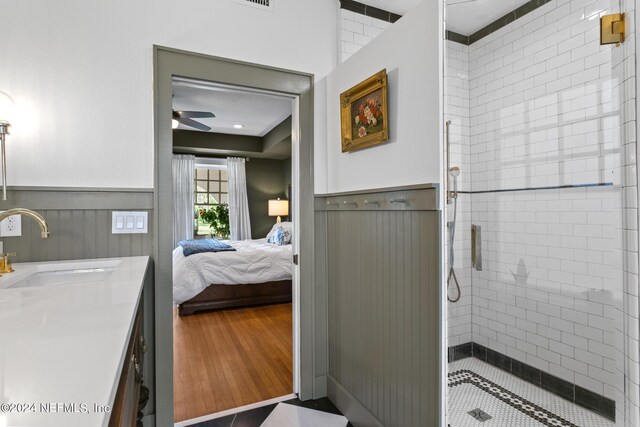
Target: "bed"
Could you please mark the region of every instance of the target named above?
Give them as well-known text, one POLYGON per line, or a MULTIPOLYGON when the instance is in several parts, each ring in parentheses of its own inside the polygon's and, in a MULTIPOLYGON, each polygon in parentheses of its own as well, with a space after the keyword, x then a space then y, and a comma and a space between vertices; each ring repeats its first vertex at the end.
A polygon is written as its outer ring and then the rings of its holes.
POLYGON ((221 309, 254 305, 291 302, 292 298, 292 285, 293 261, 291 244, 281 246, 269 243, 264 239, 227 242, 237 251, 195 254, 185 257, 180 246, 173 251, 173 288, 174 302, 178 307, 179 316, 186 316, 202 310, 221 309))

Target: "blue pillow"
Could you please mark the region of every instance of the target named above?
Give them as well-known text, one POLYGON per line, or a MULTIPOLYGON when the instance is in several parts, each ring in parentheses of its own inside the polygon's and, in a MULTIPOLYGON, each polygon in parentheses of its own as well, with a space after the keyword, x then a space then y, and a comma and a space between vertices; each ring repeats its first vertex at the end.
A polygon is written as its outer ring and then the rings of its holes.
POLYGON ((191 239, 187 240, 184 240, 178 243, 183 249, 183 255, 186 257, 195 254, 203 253, 208 252, 214 252, 235 251, 236 249, 231 246, 216 239, 208 239, 198 240, 191 239))

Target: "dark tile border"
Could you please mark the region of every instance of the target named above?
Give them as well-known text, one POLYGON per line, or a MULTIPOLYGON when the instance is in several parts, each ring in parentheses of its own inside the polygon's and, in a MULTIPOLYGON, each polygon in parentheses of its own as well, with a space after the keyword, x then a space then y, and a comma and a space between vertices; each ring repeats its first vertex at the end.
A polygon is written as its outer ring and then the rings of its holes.
POLYGON ((469 342, 456 346, 452 346, 448 348, 448 362, 452 362, 466 358, 472 357, 472 349, 473 343, 469 342))
MULTIPOLYGON (((450 388, 466 384, 473 385, 486 393, 528 416, 544 426, 553 427, 580 427, 575 424, 511 391, 497 384, 470 370, 459 370, 448 374, 448 387, 450 388)), ((475 416, 474 411, 467 412, 478 420, 475 416)), ((481 421, 486 421, 486 419, 481 419, 481 421)))
POLYGON ((553 0, 530 0, 530 1, 505 15, 499 18, 493 22, 474 33, 468 36, 449 31, 446 34, 446 39, 452 41, 466 45, 470 45, 493 33, 540 7, 548 3, 553 0))
POLYGON ((470 44, 469 41, 469 36, 464 35, 462 34, 447 30, 445 35, 445 39, 451 41, 468 46, 470 44))
POLYGON ((394 23, 402 17, 402 16, 385 10, 363 4, 354 0, 340 0, 341 9, 349 10, 350 11, 367 16, 389 22, 394 23))
POLYGON ((511 358, 505 355, 475 343, 470 342, 448 348, 448 361, 452 362, 469 357, 474 357, 505 371, 523 380, 533 384, 553 394, 570 401, 577 405, 596 413, 610 420, 615 421, 615 401, 542 371, 534 367, 511 358))

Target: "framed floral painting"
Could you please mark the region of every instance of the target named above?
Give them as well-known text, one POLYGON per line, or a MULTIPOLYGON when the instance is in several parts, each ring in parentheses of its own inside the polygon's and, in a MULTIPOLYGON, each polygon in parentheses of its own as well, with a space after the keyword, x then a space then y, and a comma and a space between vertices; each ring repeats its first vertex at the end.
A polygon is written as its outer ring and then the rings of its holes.
POLYGON ((342 152, 350 152, 386 142, 389 138, 387 108, 387 77, 386 68, 340 95, 341 110, 342 152))

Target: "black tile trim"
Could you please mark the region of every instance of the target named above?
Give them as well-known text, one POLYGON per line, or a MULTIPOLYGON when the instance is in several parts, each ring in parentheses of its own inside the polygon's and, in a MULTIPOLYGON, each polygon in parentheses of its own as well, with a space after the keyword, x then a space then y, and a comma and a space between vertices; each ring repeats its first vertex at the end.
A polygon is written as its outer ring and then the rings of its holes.
POLYGON ((465 358, 472 357, 472 350, 473 342, 469 342, 455 346, 448 347, 448 362, 452 362, 460 360, 465 358))
POLYGON ((578 427, 577 425, 524 398, 470 370, 459 370, 448 374, 448 387, 453 387, 465 384, 470 384, 476 387, 540 423, 545 426, 554 427, 578 427))
POLYGON ((446 33, 446 40, 452 41, 458 43, 463 44, 468 46, 470 44, 469 41, 469 36, 467 36, 462 34, 447 30, 446 33))
POLYGON ((394 23, 402 17, 402 16, 385 10, 363 4, 354 0, 340 0, 341 9, 347 10, 363 15, 389 22, 394 23))
POLYGON ((584 407, 605 417, 615 421, 615 401, 610 400, 588 390, 576 385, 574 393, 575 395, 575 403, 580 406, 584 407), (612 417, 608 414, 613 414, 613 417, 612 417))
POLYGON ((493 33, 540 7, 550 2, 552 0, 530 0, 530 1, 505 15, 472 34, 468 36, 466 36, 447 31, 446 38, 449 40, 463 44, 470 45, 493 33), (466 44, 461 37, 449 38, 450 33, 459 36, 466 37, 466 44))
POLYGON ((448 362, 460 360, 469 357, 474 357, 505 371, 523 380, 533 384, 553 394, 570 401, 577 405, 596 413, 610 420, 615 421, 615 401, 542 371, 534 367, 511 358, 505 355, 473 342, 448 347, 448 362))

